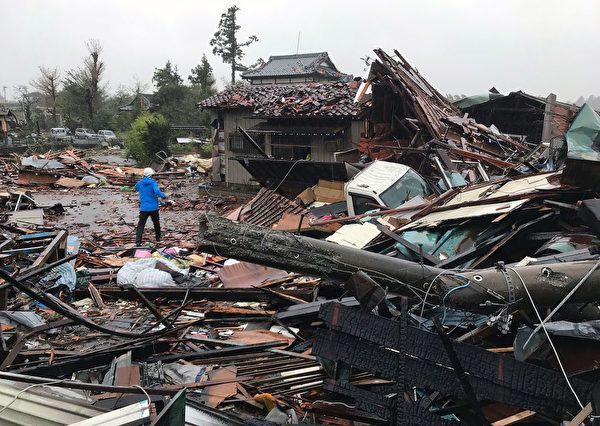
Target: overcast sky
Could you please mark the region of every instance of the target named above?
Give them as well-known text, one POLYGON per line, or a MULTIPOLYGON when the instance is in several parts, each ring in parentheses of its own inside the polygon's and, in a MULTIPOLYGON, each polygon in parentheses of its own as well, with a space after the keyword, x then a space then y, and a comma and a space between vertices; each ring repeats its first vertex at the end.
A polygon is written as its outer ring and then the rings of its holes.
POLYGON ((84 42, 91 37, 103 43, 106 66, 106 79, 112 92, 120 85, 132 86, 136 78, 147 84, 150 91, 153 70, 171 59, 185 79, 204 52, 213 66, 218 83, 222 88, 229 74, 227 66, 212 54, 209 42, 216 29, 221 13, 235 3, 239 8, 240 37, 244 39, 253 33, 260 40, 247 49, 244 63, 248 65, 260 57, 267 59, 269 55, 296 53, 298 32, 300 36, 299 53, 327 51, 340 71, 363 76, 365 66, 360 57, 373 56, 372 49, 379 47, 390 52, 395 48, 443 94, 482 94, 494 84, 502 93, 521 89, 537 96, 555 92, 561 100, 573 101, 580 95, 598 94, 598 51, 600 2, 592 0, 430 0, 397 1, 311 0, 239 0, 235 1, 165 0, 17 0, 3 7, 1 25, 4 37, 0 74, 0 86, 7 86, 8 98, 12 97, 14 85, 26 84, 36 77, 39 64, 64 70, 78 66, 86 52, 84 42))

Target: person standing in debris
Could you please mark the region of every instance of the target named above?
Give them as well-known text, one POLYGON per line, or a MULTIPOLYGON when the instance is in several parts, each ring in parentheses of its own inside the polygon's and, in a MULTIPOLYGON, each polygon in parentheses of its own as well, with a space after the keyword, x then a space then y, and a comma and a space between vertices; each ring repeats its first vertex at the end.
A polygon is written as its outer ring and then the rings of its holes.
POLYGON ((153 169, 148 167, 144 169, 144 176, 141 180, 137 182, 134 188, 139 193, 140 207, 139 219, 136 231, 136 245, 140 246, 142 242, 142 238, 147 219, 150 217, 154 226, 156 241, 160 241, 161 233, 159 215, 159 203, 158 198, 166 199, 167 195, 161 191, 156 181, 150 177, 155 173, 153 169))

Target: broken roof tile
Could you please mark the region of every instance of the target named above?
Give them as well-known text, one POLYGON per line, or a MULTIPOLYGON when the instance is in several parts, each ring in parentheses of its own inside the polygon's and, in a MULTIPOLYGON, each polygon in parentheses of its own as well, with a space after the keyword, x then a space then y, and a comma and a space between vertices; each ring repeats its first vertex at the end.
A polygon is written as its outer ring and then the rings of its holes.
POLYGON ((323 118, 330 117, 359 118, 363 115, 364 107, 353 102, 357 86, 355 82, 346 83, 335 82, 333 83, 313 83, 294 85, 252 85, 240 84, 219 93, 198 103, 197 106, 202 109, 211 109, 215 108, 228 109, 252 109, 252 115, 259 117, 318 117, 323 118))

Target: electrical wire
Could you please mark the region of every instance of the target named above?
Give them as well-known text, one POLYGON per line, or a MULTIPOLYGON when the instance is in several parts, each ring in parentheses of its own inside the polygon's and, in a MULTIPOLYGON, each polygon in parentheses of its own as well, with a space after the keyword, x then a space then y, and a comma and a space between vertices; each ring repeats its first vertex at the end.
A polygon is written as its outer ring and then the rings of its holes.
POLYGON ((446 293, 442 300, 443 311, 443 315, 441 323, 444 324, 446 316, 446 304, 445 306, 446 299, 449 295, 455 291, 465 288, 469 287, 470 286, 470 282, 469 280, 466 284, 452 288, 446 293))
POLYGON ((144 388, 139 385, 133 385, 133 387, 139 388, 145 395, 147 399, 149 407, 151 404, 151 399, 149 395, 144 388))
POLYGON ((547 339, 550 344, 556 358, 557 362, 564 377, 568 386, 573 394, 577 402, 581 409, 585 408, 571 383, 565 370, 561 360, 548 332, 541 316, 536 306, 527 286, 524 281, 520 274, 513 268, 506 268, 510 270, 515 273, 521 282, 530 301, 534 311, 539 320, 541 324, 547 339))
POLYGON ((350 409, 354 409, 357 407, 349 405, 340 401, 330 401, 320 400, 316 400, 311 403, 311 406, 315 404, 316 403, 322 403, 328 405, 342 405, 350 409))
POLYGON ((422 306, 419 317, 420 317, 419 322, 419 328, 421 328, 423 324, 421 320, 423 317, 424 312, 426 304, 426 301, 430 291, 433 286, 435 282, 443 273, 440 273, 432 280, 425 294, 423 301, 422 306))
POLYGON ((454 272, 450 271, 443 271, 434 277, 426 291, 425 294, 423 301, 423 305, 421 309, 420 316, 422 319, 424 312, 427 298, 429 294, 431 289, 435 283, 435 281, 439 278, 444 275, 456 275, 467 280, 468 281, 467 279, 454 272))
POLYGON ((282 179, 277 186, 273 191, 276 192, 286 179, 291 172, 292 170, 298 162, 305 161, 303 160, 296 160, 292 165, 286 174, 282 179))
POLYGON ((0 410, 0 414, 1 414, 11 406, 19 397, 22 394, 33 388, 41 386, 45 386, 64 382, 64 380, 56 380, 52 381, 30 385, 18 392, 10 402, 0 410))

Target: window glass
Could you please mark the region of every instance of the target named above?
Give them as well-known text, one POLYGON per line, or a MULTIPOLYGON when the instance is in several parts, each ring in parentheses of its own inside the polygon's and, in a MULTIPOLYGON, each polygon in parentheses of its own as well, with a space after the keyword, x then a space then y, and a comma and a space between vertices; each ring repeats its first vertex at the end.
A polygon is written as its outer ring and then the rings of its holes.
POLYGON ((426 182, 413 170, 408 170, 406 174, 405 174, 389 188, 383 192, 380 196, 385 205, 391 208, 397 207, 415 196, 426 196, 429 192, 426 182))
POLYGON ((350 194, 352 201, 355 215, 363 214, 368 211, 376 209, 375 205, 380 205, 374 198, 366 196, 354 194, 350 194))
POLYGON ((300 160, 309 159, 311 154, 311 140, 309 135, 279 135, 273 134, 271 140, 272 156, 277 159, 294 160, 300 160))
MULTIPOLYGON (((236 132, 237 133, 229 133, 229 150, 234 154, 241 154, 249 156, 260 156, 260 154, 256 148, 256 147, 246 140, 244 138, 241 134, 236 132)), ((251 136, 258 145, 264 150, 264 135, 260 134, 252 134, 251 136)))

